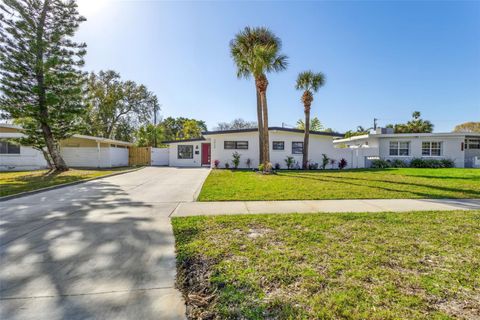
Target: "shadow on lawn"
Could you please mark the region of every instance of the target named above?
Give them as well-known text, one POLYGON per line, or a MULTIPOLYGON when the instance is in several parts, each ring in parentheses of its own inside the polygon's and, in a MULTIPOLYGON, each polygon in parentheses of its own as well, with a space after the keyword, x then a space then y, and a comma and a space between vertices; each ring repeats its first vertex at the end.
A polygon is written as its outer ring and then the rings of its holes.
POLYGON ((25 198, 0 203, 0 216, 0 319, 16 319, 35 318, 35 314, 42 318, 67 319, 137 318, 148 319, 158 318, 158 310, 152 309, 151 297, 145 289, 163 282, 158 278, 166 272, 159 270, 160 261, 165 259, 155 249, 165 245, 172 245, 173 239, 168 233, 152 229, 155 217, 152 206, 142 202, 132 202, 121 188, 106 181, 100 181, 80 187, 61 189, 65 192, 55 199, 48 199, 48 192, 25 198), (106 202, 111 195, 116 196, 115 202, 106 202), (136 208, 133 216, 130 208, 136 208), (119 294, 108 294, 115 291, 119 294))
POLYGON ((293 177, 303 179, 326 182, 331 182, 349 185, 353 185, 362 187, 366 187, 408 194, 416 195, 425 198, 447 198, 451 197, 455 199, 455 195, 448 196, 438 195, 433 195, 429 193, 410 190, 405 190, 376 185, 370 185, 363 183, 355 183, 351 181, 364 181, 372 183, 382 183, 395 184, 407 186, 416 186, 416 187, 433 189, 446 192, 455 193, 462 193, 466 195, 466 197, 476 198, 480 198, 480 191, 474 191, 470 189, 464 189, 445 187, 438 186, 430 184, 424 184, 408 182, 404 182, 392 180, 372 179, 361 178, 359 177, 334 176, 322 173, 321 178, 297 174, 295 175, 290 174, 285 177, 293 177), (328 179, 320 179, 322 178, 330 178, 328 179), (341 180, 351 180, 349 181, 343 181, 341 180))

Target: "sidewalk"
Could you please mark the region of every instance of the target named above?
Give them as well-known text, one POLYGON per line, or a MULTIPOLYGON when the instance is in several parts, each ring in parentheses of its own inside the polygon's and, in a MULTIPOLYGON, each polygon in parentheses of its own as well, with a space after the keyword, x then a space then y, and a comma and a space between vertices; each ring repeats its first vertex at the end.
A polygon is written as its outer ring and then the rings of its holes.
POLYGON ((217 202, 181 202, 171 216, 175 217, 184 216, 209 215, 236 214, 284 213, 302 213, 325 212, 383 212, 387 211, 394 212, 414 211, 449 210, 480 210, 480 199, 364 199, 356 200, 312 200, 290 201, 239 201, 217 202))

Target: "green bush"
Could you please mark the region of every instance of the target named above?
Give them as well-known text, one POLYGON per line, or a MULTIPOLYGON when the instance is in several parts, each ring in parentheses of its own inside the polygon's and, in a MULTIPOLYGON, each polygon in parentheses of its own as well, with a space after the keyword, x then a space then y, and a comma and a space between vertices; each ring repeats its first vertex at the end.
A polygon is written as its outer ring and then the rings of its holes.
POLYGON ((408 167, 408 164, 406 162, 399 159, 396 159, 391 162, 391 167, 396 168, 403 168, 408 167))
POLYGON ((410 163, 410 167, 415 168, 450 168, 454 167, 454 161, 449 159, 428 159, 414 158, 416 159, 412 159, 410 163))
POLYGON ((382 169, 385 168, 389 168, 391 167, 391 163, 385 160, 381 159, 374 159, 376 160, 372 160, 371 167, 372 168, 382 169))
POLYGON ((240 159, 241 155, 237 152, 234 152, 232 155, 233 158, 232 163, 234 167, 234 169, 237 169, 240 163, 240 159))

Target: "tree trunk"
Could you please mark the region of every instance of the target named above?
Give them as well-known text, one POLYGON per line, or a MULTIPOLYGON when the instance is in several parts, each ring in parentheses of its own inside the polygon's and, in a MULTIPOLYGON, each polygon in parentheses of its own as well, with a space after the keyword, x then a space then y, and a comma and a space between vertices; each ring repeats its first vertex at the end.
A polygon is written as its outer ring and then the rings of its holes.
POLYGON ((38 26, 36 37, 37 52, 36 57, 36 74, 38 89, 38 99, 40 120, 41 128, 43 133, 47 148, 53 162, 54 170, 61 171, 69 170, 55 145, 55 141, 52 132, 48 123, 48 111, 46 103, 46 93, 44 77, 44 72, 43 55, 44 55, 42 42, 43 42, 44 27, 47 13, 50 2, 49 0, 45 0, 38 26))
POLYGON ((269 140, 268 119, 268 111, 266 95, 266 90, 263 90, 261 94, 262 98, 262 102, 263 120, 264 120, 263 127, 263 159, 264 167, 267 168, 267 164, 270 162, 269 151, 269 140))
POLYGON ((263 161, 263 117, 261 97, 258 88, 256 87, 257 108, 257 120, 258 126, 259 146, 259 164, 264 162, 263 161))
POLYGON ((50 157, 49 153, 42 148, 42 149, 39 150, 42 152, 42 153, 47 163, 48 168, 51 170, 54 168, 50 157))
POLYGON ((303 153, 303 157, 302 166, 304 170, 308 170, 308 159, 309 141, 310 121, 310 108, 306 106, 305 107, 305 113, 304 134, 303 153))

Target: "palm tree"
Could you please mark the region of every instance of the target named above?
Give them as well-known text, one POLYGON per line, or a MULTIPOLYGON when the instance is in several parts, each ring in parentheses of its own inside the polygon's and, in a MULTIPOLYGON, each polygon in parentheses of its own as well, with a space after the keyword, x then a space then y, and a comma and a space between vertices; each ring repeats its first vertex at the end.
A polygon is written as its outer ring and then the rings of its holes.
POLYGON ((230 43, 231 55, 237 67, 237 78, 248 78, 252 75, 255 81, 257 100, 257 112, 259 136, 259 144, 260 162, 266 164, 269 162, 268 113, 266 94, 268 83, 266 73, 274 71, 278 72, 287 68, 287 57, 279 53, 281 46, 281 40, 272 33, 268 28, 260 27, 256 28, 246 27, 244 30, 240 31, 230 43))
POLYGON ((301 100, 304 106, 305 119, 304 124, 305 124, 304 129, 303 161, 302 162, 303 169, 308 169, 308 154, 309 144, 310 122, 310 112, 311 106, 313 99, 313 93, 316 93, 325 83, 325 75, 322 73, 315 73, 311 71, 302 72, 298 75, 295 88, 298 90, 302 90, 303 92, 301 100))

